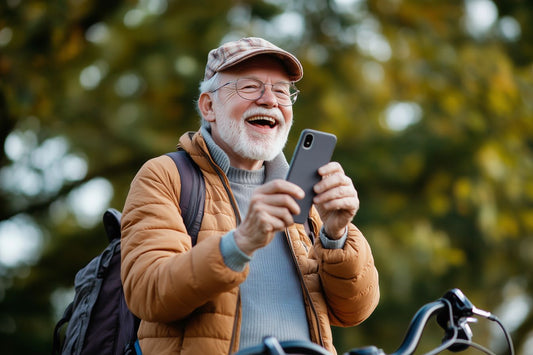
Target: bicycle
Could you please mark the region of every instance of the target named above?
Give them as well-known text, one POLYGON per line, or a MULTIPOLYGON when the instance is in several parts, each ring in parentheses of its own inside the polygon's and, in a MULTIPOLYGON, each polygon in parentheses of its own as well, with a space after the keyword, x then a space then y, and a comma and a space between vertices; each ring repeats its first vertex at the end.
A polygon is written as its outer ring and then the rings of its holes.
MULTIPOLYGON (((496 322, 504 333, 510 355, 514 355, 514 347, 509 333, 499 319, 489 312, 477 308, 471 303, 460 289, 452 289, 444 294, 440 299, 426 304, 420 308, 412 319, 402 343, 397 350, 389 355, 413 355, 422 337, 422 333, 431 318, 435 316, 437 322, 443 329, 445 334, 441 344, 424 355, 435 355, 445 350, 456 352, 461 352, 471 347, 485 354, 496 355, 491 350, 472 341, 472 333, 469 323, 474 322, 481 318, 496 322)), ((233 355, 283 355, 290 354, 313 355, 332 355, 327 350, 316 344, 305 341, 279 341, 273 337, 265 337, 262 343, 256 346, 241 350, 233 355)), ((353 348, 343 355, 387 355, 383 350, 372 345, 359 348, 353 348)))

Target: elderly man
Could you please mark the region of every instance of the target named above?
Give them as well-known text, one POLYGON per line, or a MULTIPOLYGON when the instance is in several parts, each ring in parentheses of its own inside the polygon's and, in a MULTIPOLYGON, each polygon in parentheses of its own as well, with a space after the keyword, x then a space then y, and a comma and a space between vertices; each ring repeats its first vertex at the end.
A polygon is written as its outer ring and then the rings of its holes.
POLYGON ((204 215, 196 246, 192 246, 179 210, 180 174, 169 156, 151 159, 140 170, 132 183, 123 212, 122 225, 122 277, 126 299, 131 310, 142 319, 138 334, 143 354, 227 354, 260 343, 265 336, 274 336, 280 340, 305 340, 319 344, 335 354, 330 326, 354 326, 366 319, 376 307, 379 297, 378 276, 369 245, 362 234, 351 222, 359 207, 357 192, 339 164, 333 161, 317 170, 323 179, 313 187, 316 193, 310 215, 310 226, 316 237, 313 242, 303 225, 294 223, 293 215, 300 213, 296 200, 304 197, 303 190, 284 179, 289 168, 282 152, 293 120, 292 108, 298 93, 294 83, 303 77, 302 65, 295 56, 261 38, 246 38, 227 43, 209 53, 197 107, 202 117, 202 127, 194 134, 183 134, 179 144, 202 170, 206 185, 204 215))

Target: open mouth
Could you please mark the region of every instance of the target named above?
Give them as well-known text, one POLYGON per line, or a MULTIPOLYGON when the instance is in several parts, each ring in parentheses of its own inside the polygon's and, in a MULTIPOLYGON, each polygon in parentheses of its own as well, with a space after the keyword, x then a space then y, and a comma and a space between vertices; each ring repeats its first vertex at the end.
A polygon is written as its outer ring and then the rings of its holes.
POLYGON ((274 118, 266 116, 256 116, 248 119, 247 118, 247 122, 251 124, 256 126, 263 127, 273 128, 277 125, 277 121, 274 118))

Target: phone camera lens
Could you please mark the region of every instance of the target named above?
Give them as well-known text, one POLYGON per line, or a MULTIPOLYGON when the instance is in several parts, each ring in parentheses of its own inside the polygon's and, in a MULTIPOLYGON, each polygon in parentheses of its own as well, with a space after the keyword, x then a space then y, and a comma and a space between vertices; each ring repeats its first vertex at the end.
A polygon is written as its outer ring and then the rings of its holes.
POLYGON ((309 134, 305 136, 303 145, 305 149, 306 148, 310 148, 312 144, 313 140, 313 136, 310 134, 309 134))

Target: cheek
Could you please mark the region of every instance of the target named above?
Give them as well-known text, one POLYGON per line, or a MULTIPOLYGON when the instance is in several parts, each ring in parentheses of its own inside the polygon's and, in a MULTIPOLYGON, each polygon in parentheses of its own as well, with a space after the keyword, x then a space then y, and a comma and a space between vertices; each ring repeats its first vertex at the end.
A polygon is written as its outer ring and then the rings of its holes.
POLYGON ((284 118, 286 124, 290 124, 292 123, 293 115, 292 107, 281 107, 280 105, 281 112, 284 118))
POLYGON ((222 94, 220 92, 218 97, 220 101, 223 105, 231 105, 232 103, 237 101, 239 97, 235 90, 228 90, 222 94))
POLYGON ((244 102, 234 91, 234 93, 226 95, 220 100, 217 106, 217 110, 224 113, 224 116, 234 119, 240 119, 243 115, 247 108, 248 108, 249 102, 244 102))

